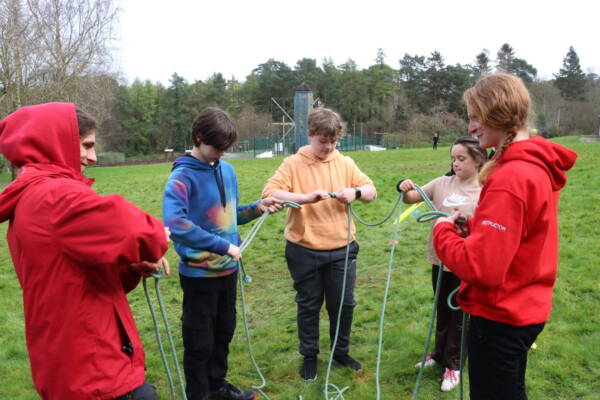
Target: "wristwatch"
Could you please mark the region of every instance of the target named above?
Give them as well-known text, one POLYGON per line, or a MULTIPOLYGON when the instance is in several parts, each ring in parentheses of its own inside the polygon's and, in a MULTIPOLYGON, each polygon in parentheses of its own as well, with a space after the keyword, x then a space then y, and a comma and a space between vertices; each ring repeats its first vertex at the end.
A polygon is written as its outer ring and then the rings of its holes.
POLYGON ((352 188, 355 190, 355 199, 360 199, 362 194, 361 189, 357 187, 352 188))

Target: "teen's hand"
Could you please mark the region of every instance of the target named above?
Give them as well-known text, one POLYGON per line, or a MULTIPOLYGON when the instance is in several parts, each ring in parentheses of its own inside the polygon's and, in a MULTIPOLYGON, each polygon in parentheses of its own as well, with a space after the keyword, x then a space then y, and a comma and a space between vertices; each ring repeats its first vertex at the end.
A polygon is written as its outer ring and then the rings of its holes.
POLYGON ((320 189, 319 189, 307 194, 306 194, 304 199, 301 204, 310 203, 315 203, 324 199, 328 197, 329 195, 327 191, 320 189))
POLYGON ((170 229, 168 227, 164 227, 165 235, 166 235, 167 243, 170 242, 170 238, 171 234, 170 229))
POLYGON ((283 207, 282 201, 274 197, 269 197, 262 199, 258 206, 259 210, 263 213, 267 211, 271 213, 275 213, 281 210, 283 207))
POLYGON ((348 204, 355 200, 356 198, 356 190, 352 188, 344 188, 346 189, 342 189, 335 193, 336 195, 335 199, 342 203, 343 204, 348 204))
POLYGON ((238 261, 241 257, 242 255, 239 247, 232 244, 230 244, 228 249, 227 251, 227 255, 229 255, 232 259, 232 261, 238 261))
POLYGON ((455 228, 457 234, 462 237, 467 237, 469 233, 467 221, 463 214, 457 210, 454 214, 448 217, 442 217, 438 218, 435 224, 445 222, 449 222, 453 224, 455 228))
POLYGON ((409 179, 404 179, 397 187, 399 191, 405 193, 411 190, 416 190, 416 188, 413 182, 409 179))
POLYGON ((130 272, 136 273, 144 277, 148 277, 152 275, 159 272, 161 264, 159 265, 160 259, 159 262, 143 261, 136 263, 131 264, 127 267, 130 272))
POLYGON ((170 275, 170 266, 168 260, 164 257, 162 257, 158 262, 159 265, 162 266, 163 271, 164 275, 170 275))

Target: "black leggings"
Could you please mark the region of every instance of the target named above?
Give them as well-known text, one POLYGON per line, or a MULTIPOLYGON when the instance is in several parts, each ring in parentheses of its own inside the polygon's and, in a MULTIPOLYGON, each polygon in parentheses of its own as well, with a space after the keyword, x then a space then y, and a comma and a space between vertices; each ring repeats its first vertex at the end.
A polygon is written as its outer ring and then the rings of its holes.
MULTIPOLYGON (((432 353, 432 357, 444 367, 449 369, 460 370, 460 353, 462 326, 462 318, 463 314, 461 310, 454 310, 449 307, 447 303, 447 299, 450 293, 460 285, 460 280, 451 272, 447 271, 443 271, 440 286, 440 291, 437 306, 437 315, 436 326, 435 347, 432 353)), ((437 265, 432 265, 432 281, 433 289, 435 292, 440 267, 437 265)), ((455 300, 452 305, 456 305, 455 300)))
POLYGON ((469 342, 468 346, 469 362, 470 394, 472 400, 527 400, 525 378, 528 351, 535 340, 544 327, 545 323, 519 327, 490 320, 481 317, 471 316, 469 330, 469 342))

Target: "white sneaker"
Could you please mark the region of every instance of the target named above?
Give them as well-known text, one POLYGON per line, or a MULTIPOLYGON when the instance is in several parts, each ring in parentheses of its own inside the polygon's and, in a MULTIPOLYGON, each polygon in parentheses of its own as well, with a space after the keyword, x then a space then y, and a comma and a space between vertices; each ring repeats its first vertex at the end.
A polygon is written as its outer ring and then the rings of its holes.
MULTIPOLYGON (((432 367, 438 363, 436 361, 430 354, 426 356, 424 363, 424 368, 432 367)), ((415 364, 415 368, 420 368, 422 363, 423 362, 419 362, 415 364)))
POLYGON ((441 391, 449 391, 453 389, 459 382, 460 372, 459 370, 454 370, 446 368, 443 375, 443 380, 441 386, 441 391))

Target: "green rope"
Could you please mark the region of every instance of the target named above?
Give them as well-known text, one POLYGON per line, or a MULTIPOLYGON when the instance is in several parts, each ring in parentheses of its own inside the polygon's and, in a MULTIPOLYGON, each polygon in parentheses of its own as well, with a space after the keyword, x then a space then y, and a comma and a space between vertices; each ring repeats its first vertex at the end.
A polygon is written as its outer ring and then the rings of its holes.
MULTIPOLYGON (((159 287, 159 282, 162 277, 162 271, 160 271, 156 274, 151 275, 155 280, 155 290, 166 334, 169 341, 171 351, 178 379, 182 399, 186 400, 185 387, 182 374, 181 373, 175 347, 162 298, 159 287)), ((148 292, 147 285, 147 278, 143 278, 143 283, 144 291, 147 302, 149 306, 154 326, 156 336, 162 361, 166 371, 172 398, 175 397, 175 391, 172 377, 165 353, 153 303, 148 292)))
POLYGON ((170 370, 166 357, 158 324, 153 304, 151 300, 148 292, 146 278, 143 278, 143 284, 144 292, 150 311, 153 322, 154 328, 155 333, 162 361, 167 375, 171 396, 174 397, 175 393, 172 376, 170 370))
POLYGON ((436 318, 437 310, 437 306, 439 299, 439 289, 441 285, 441 281, 443 266, 440 264, 438 276, 436 284, 436 289, 434 295, 434 300, 432 310, 432 315, 429 326, 426 340, 422 358, 420 365, 419 371, 413 392, 412 400, 416 400, 420 386, 423 376, 424 370, 424 366, 426 358, 429 353, 429 348, 432 334, 433 330, 433 326, 436 318))
MULTIPOLYGON (((392 235, 390 255, 388 261, 388 268, 383 300, 380 317, 380 321, 377 356, 376 361, 376 399, 379 400, 381 395, 380 382, 380 368, 383 345, 383 338, 384 320, 389 290, 391 284, 392 268, 394 253, 398 241, 397 240, 401 223, 395 225, 392 235)), ((398 215, 398 221, 399 219, 401 210, 399 208, 398 215)), ((399 203, 402 198, 402 193, 399 197, 399 203)))
POLYGON ((345 256, 343 280, 342 284, 340 304, 339 306, 336 324, 336 329, 333 342, 331 348, 326 375, 326 379, 324 387, 324 394, 326 400, 344 398, 343 393, 350 388, 347 386, 341 389, 337 386, 329 383, 331 368, 333 361, 333 356, 337 343, 341 318, 342 309, 344 304, 345 291, 347 280, 347 273, 348 265, 351 234, 351 214, 348 209, 351 205, 347 205, 347 220, 348 226, 347 243, 345 256), (329 396, 329 390, 330 386, 337 395, 331 398, 329 396))
POLYGON ((461 309, 460 306, 454 306, 452 303, 452 298, 456 296, 460 288, 460 285, 454 289, 449 295, 447 301, 448 307, 451 309, 456 311, 461 309))
MULTIPOLYGON (((241 253, 248 247, 253 240, 259 230, 266 219, 270 214, 268 210, 263 213, 259 219, 253 226, 248 233, 240 248, 241 253)), ((228 255, 226 255, 215 265, 214 269, 223 269, 232 262, 232 258, 228 255)), ((283 201, 282 204, 291 208, 300 209, 301 207, 298 203, 290 201, 283 201)))
MULTIPOLYGON (((400 193, 396 201, 396 202, 387 216, 382 220, 378 222, 372 223, 370 223, 366 222, 357 215, 354 210, 352 206, 350 204, 350 210, 352 214, 357 220, 357 221, 366 226, 374 227, 382 224, 389 220, 389 219, 394 213, 394 212, 399 206, 402 202, 403 197, 403 193, 400 193)), ((398 218, 400 215, 400 213, 398 213, 398 218)))
POLYGON ((377 226, 384 223, 393 215, 394 211, 398 208, 397 218, 396 219, 398 222, 395 226, 392 233, 390 255, 388 259, 388 268, 380 316, 380 320, 377 355, 376 360, 376 399, 379 400, 381 395, 380 380, 380 369, 383 345, 383 334, 385 314, 389 290, 391 283, 393 260, 395 249, 398 243, 398 237, 401 223, 400 222, 401 209, 399 206, 402 202, 404 193, 400 193, 393 207, 390 212, 382 221, 375 223, 367 223, 356 214, 352 206, 349 206, 353 216, 362 224, 366 226, 377 226))
POLYGON ((243 264, 242 259, 238 261, 240 268, 239 280, 242 310, 242 317, 246 341, 248 348, 248 353, 251 361, 255 369, 261 380, 261 385, 253 385, 252 388, 260 393, 266 400, 270 400, 269 396, 263 391, 267 384, 266 380, 259 367, 253 353, 251 338, 248 325, 247 318, 246 300, 245 297, 244 282, 249 282, 248 277, 246 274, 243 264))
MULTIPOLYGON (((396 202, 388 215, 381 221, 374 223, 369 223, 360 218, 355 212, 351 204, 347 205, 348 215, 348 225, 347 246, 344 269, 342 292, 336 327, 336 331, 328 363, 324 393, 326 400, 332 400, 344 399, 344 392, 350 388, 348 386, 341 388, 329 382, 331 367, 333 360, 333 354, 339 334, 340 320, 347 278, 347 271, 349 255, 349 246, 351 238, 351 217, 353 216, 362 224, 368 226, 377 226, 383 224, 393 215, 395 210, 398 209, 398 221, 402 210, 398 207, 402 203, 403 193, 400 193, 396 202), (329 398, 331 388, 335 397, 329 398)), ((394 253, 396 247, 400 226, 399 222, 394 228, 392 235, 390 255, 388 259, 388 266, 387 275, 380 317, 377 357, 376 368, 376 398, 379 400, 381 395, 380 382, 380 369, 383 344, 383 333, 388 294, 391 283, 391 279, 394 253)), ((329 193, 329 198, 336 198, 335 193, 329 193)))
MULTIPOLYGON (((440 263, 434 298, 433 309, 422 359, 420 366, 419 371, 413 392, 412 400, 415 400, 417 397, 424 370, 424 366, 426 358, 429 353, 429 347, 431 340, 432 333, 437 311, 437 306, 439 299, 439 292, 441 284, 441 279, 444 265, 440 263)), ((450 215, 437 210, 435 206, 421 187, 415 184, 415 188, 425 203, 430 207, 431 211, 422 213, 416 220, 421 223, 434 220, 440 217, 447 217, 450 215)), ((465 314, 463 314, 463 324, 461 332, 461 341, 459 374, 460 388, 460 399, 463 400, 463 378, 462 374, 463 364, 463 356, 465 336, 465 314)), ((451 309, 456 310, 461 307, 455 307, 451 305, 451 300, 453 296, 459 290, 460 286, 449 294, 447 301, 451 309)))
MULTIPOLYGON (((152 276, 155 280, 155 289, 157 298, 167 337, 169 341, 183 400, 187 399, 185 392, 185 386, 179 364, 175 347, 159 287, 159 282, 162 276, 162 270, 152 276)), ((145 296, 150 309, 152 319, 162 361, 167 375, 171 396, 175 398, 175 391, 172 374, 168 364, 156 315, 153 303, 148 292, 146 278, 143 278, 143 284, 145 296)), ((267 209, 261 216, 248 233, 246 238, 240 247, 240 252, 243 252, 250 244, 270 213, 267 209)), ((231 256, 225 256, 216 266, 222 268, 231 263, 231 256)), ((283 201, 282 205, 298 209, 302 207, 299 204, 291 201, 283 201)), ((256 388, 269 400, 267 396, 260 390, 266 383, 255 362, 253 361, 258 372, 263 380, 263 384, 256 388)), ((246 282, 250 282, 251 278, 245 274, 240 258, 240 264, 243 277, 246 282)))

